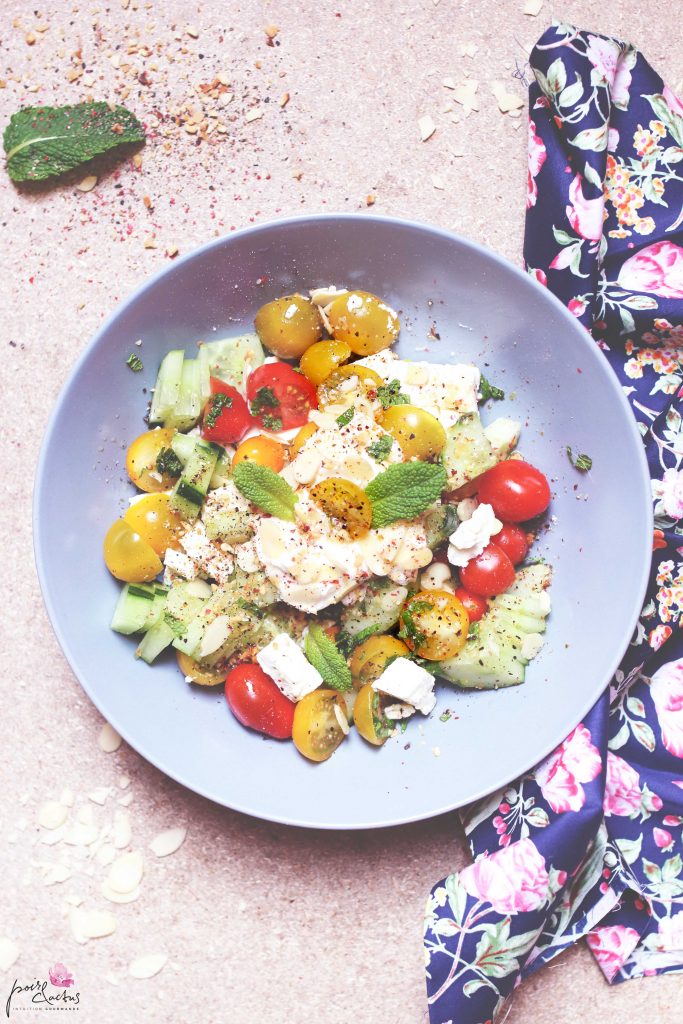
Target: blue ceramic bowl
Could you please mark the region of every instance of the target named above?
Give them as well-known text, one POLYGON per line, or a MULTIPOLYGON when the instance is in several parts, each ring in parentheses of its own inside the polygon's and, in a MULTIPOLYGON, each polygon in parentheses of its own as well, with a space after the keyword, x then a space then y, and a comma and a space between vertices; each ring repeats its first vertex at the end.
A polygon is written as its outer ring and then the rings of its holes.
POLYGON ((628 405, 606 361, 583 328, 547 290, 501 258, 450 233, 418 224, 380 217, 332 215, 285 220, 252 228, 207 244, 153 277, 116 310, 85 350, 65 386, 47 429, 37 474, 34 511, 36 561, 46 605, 63 652, 90 698, 133 748, 174 779, 217 802, 256 816, 297 825, 330 828, 385 826, 429 817, 463 805, 506 784, 550 752, 585 714, 608 683, 631 637, 644 593, 650 557, 651 519, 648 476, 643 451, 628 405), (170 656, 151 668, 133 658, 134 641, 111 632, 108 625, 120 589, 102 561, 102 537, 134 491, 124 472, 125 446, 143 430, 147 395, 163 353, 171 348, 250 329, 258 306, 276 296, 331 283, 379 293, 401 312, 400 356, 435 361, 474 361, 509 396, 487 415, 510 414, 525 424, 519 449, 554 481, 550 526, 536 547, 555 567, 547 642, 521 688, 468 694, 439 683, 437 709, 428 720, 412 719, 405 734, 376 750, 353 734, 329 762, 316 766, 302 759, 291 744, 267 740, 239 726, 220 693, 188 687, 170 656), (566 445, 593 456, 593 471, 580 475, 568 462, 566 445), (140 352, 145 371, 134 375, 125 364, 130 351, 140 352), (445 722, 438 716, 448 708, 453 716, 445 722), (440 340, 428 337, 433 323, 440 340))

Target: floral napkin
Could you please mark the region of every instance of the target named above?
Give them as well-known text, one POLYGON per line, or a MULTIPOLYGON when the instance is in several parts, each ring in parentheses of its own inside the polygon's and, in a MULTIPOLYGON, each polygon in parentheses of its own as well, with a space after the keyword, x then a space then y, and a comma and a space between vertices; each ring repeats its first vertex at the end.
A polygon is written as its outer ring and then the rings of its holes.
POLYGON ((637 50, 625 43, 560 24, 543 34, 529 59, 536 79, 530 89, 529 156, 525 258, 528 272, 552 290, 593 334, 628 396, 649 457, 655 517, 654 555, 646 601, 636 631, 610 689, 556 751, 529 774, 464 812, 463 819, 475 862, 434 886, 427 905, 425 943, 430 1024, 481 1024, 495 1020, 507 996, 520 981, 584 935, 608 982, 683 969, 683 633, 683 399, 683 106, 637 50))

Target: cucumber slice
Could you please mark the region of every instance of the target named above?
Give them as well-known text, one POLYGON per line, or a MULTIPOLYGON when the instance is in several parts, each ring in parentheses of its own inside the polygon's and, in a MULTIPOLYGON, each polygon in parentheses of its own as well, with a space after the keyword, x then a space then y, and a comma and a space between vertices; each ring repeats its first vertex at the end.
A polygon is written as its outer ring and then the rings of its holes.
POLYGON ((197 441, 173 490, 170 501, 171 506, 185 519, 191 521, 197 518, 203 504, 221 450, 219 445, 204 441, 197 441))
POLYGON ((427 539, 427 546, 432 550, 448 538, 457 527, 459 522, 455 505, 445 504, 434 506, 424 513, 422 519, 425 528, 427 539))
POLYGON ((353 636, 365 629, 375 626, 378 633, 386 632, 398 622, 400 612, 408 594, 407 588, 388 580, 369 590, 365 599, 355 604, 343 609, 341 620, 343 630, 353 636))
POLYGON ((484 428, 484 434, 491 445, 498 461, 508 458, 517 445, 521 431, 521 424, 517 421, 507 417, 500 417, 493 421, 484 428))
MULTIPOLYGON (((214 489, 222 486, 230 479, 232 470, 230 457, 224 448, 219 445, 214 445, 219 451, 217 462, 209 484, 209 489, 214 489)), ((197 443, 202 439, 178 432, 171 440, 171 447, 183 466, 186 464, 197 443)))
POLYGON ((188 430, 195 426, 199 419, 202 407, 200 388, 200 366, 197 359, 185 359, 182 366, 181 380, 178 399, 173 408, 166 416, 163 425, 183 431, 188 430))
MULTIPOLYGON (((174 637, 183 636, 192 620, 199 615, 206 602, 206 591, 202 588, 196 588, 195 583, 200 581, 188 581, 178 580, 173 585, 166 596, 166 606, 164 612, 164 620, 174 633, 174 637)), ((208 587, 209 597, 212 591, 208 587)))
POLYGON ((447 490, 452 491, 457 490, 495 465, 498 460, 490 443, 485 434, 478 411, 462 416, 455 425, 448 429, 446 445, 443 450, 443 464, 447 474, 447 490))
POLYGON ((125 635, 129 635, 140 632, 144 632, 154 614, 155 591, 153 586, 145 584, 126 584, 120 594, 111 623, 111 629, 125 635))
POLYGON ((240 389, 247 375, 263 363, 265 359, 263 348, 257 334, 249 333, 241 336, 203 343, 200 347, 200 358, 208 367, 209 375, 220 379, 240 389))
POLYGON ((219 540, 232 545, 243 543, 253 536, 255 518, 250 508, 249 502, 242 496, 232 481, 227 481, 222 487, 211 492, 204 505, 202 512, 202 519, 208 537, 212 540, 219 540))
POLYGON ((164 423, 176 406, 180 392, 184 354, 184 350, 171 350, 164 358, 159 368, 150 410, 149 419, 150 425, 164 423))
POLYGON ((164 650, 172 643, 175 634, 169 625, 162 618, 144 636, 135 652, 136 657, 140 658, 148 664, 151 664, 158 656, 164 650))

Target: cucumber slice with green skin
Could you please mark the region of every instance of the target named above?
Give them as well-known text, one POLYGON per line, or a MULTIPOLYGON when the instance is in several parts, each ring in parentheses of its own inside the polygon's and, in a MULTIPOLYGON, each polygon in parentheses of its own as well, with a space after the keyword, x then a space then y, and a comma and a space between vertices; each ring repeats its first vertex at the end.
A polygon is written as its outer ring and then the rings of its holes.
POLYGON ((184 519, 191 521, 197 518, 203 504, 220 452, 220 446, 204 441, 197 441, 171 494, 170 504, 184 519))
POLYGON ((164 612, 164 620, 172 629, 175 637, 182 636, 186 633, 188 625, 200 613, 206 602, 207 598, 197 593, 197 588, 193 585, 195 581, 189 581, 178 580, 173 585, 166 596, 166 606, 164 612))
POLYGON ((385 633, 398 623, 401 609, 408 595, 408 589, 389 580, 369 589, 366 597, 355 604, 343 609, 341 619, 342 629, 352 637, 369 627, 375 627, 377 633, 385 633))
POLYGON ((248 333, 241 336, 203 343, 200 347, 200 358, 208 367, 209 376, 213 376, 240 389, 246 376, 264 362, 265 356, 262 345, 256 333, 248 333))
POLYGON ((219 540, 232 545, 243 543, 253 536, 255 518, 248 501, 244 498, 231 481, 226 481, 222 487, 211 492, 202 510, 202 519, 208 537, 212 540, 219 540))
POLYGON ((448 429, 446 445, 443 450, 443 464, 447 474, 447 490, 453 491, 457 490, 495 465, 498 460, 490 443, 486 436, 478 413, 474 412, 462 416, 455 425, 448 429))
POLYGON ((148 627, 148 623, 154 612, 155 591, 153 587, 143 584, 139 585, 126 584, 120 593, 111 623, 111 629, 122 634, 127 635, 145 631, 148 627))
POLYGON ((491 445, 495 456, 498 461, 508 458, 517 445, 521 431, 521 424, 517 421, 507 417, 499 417, 484 427, 484 434, 491 445))
POLYGON ((195 426, 199 419, 202 407, 200 388, 200 366, 197 359, 185 359, 182 367, 181 380, 178 399, 171 411, 164 417, 164 426, 183 431, 188 430, 195 426))
POLYGON ((186 633, 173 639, 173 646, 205 665, 214 664, 251 643, 257 642, 267 617, 267 610, 277 599, 277 592, 262 572, 247 575, 237 571, 229 583, 217 590, 188 625, 186 633), (201 655, 202 642, 209 627, 219 618, 228 619, 226 633, 219 646, 208 655, 201 655))
MULTIPOLYGON (((209 489, 215 489, 224 485, 226 481, 230 479, 232 472, 231 460, 227 452, 223 447, 212 442, 219 451, 218 458, 209 485, 209 489)), ((186 464, 197 443, 203 443, 200 437, 192 436, 182 433, 176 433, 171 441, 171 447, 183 466, 186 464)))
POLYGON ((170 626, 162 618, 144 636, 135 652, 136 657, 140 658, 148 664, 150 664, 170 645, 174 638, 174 633, 170 626))
POLYGON ((149 414, 149 422, 151 426, 164 422, 177 405, 180 392, 184 354, 184 350, 171 350, 163 359, 159 369, 149 414))

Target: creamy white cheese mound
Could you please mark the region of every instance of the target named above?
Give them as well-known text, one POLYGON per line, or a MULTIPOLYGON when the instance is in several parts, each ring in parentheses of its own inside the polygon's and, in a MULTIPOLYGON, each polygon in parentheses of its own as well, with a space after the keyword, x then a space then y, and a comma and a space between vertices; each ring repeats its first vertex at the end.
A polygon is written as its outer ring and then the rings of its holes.
POLYGON ((497 519, 490 504, 482 503, 475 508, 470 517, 463 521, 449 537, 449 545, 447 555, 449 561, 455 566, 464 567, 473 559, 481 554, 495 535, 500 532, 503 524, 497 519))
POLYGON ((279 634, 256 655, 256 660, 265 673, 271 677, 287 699, 297 702, 321 685, 323 681, 322 676, 306 658, 302 650, 290 636, 284 632, 279 634))
POLYGON ((433 709, 436 703, 434 692, 435 677, 424 669, 408 659, 400 656, 394 660, 372 684, 373 689, 396 698, 400 702, 409 704, 427 716, 433 709))

